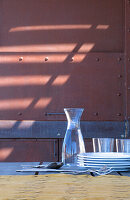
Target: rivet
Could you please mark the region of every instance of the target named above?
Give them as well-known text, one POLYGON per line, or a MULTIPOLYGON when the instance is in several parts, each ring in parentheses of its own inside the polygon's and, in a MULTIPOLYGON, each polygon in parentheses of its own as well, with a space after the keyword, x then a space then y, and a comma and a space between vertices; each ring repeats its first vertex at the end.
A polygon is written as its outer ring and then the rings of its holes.
POLYGON ((126 136, 122 135, 121 134, 121 138, 124 138, 126 136))
POLYGON ((18 115, 21 116, 23 114, 20 112, 18 112, 18 115))
POLYGON ((21 57, 20 56, 19 61, 22 61, 23 59, 23 57, 21 57))
POLYGON ((57 136, 60 136, 62 134, 58 133, 57 132, 57 136))
POLYGON ((117 116, 121 116, 121 113, 117 113, 117 116))
POLYGON ((97 116, 98 116, 98 112, 95 112, 94 115, 97 116))
POLYGON ((117 96, 121 96, 121 93, 117 93, 117 96))
POLYGON ((128 58, 129 63, 130 62, 130 58, 128 58))
POLYGON ((70 60, 72 63, 74 61, 74 57, 73 56, 70 60))
POLYGON ((130 32, 130 28, 128 28, 128 32, 130 32))
POLYGON ((120 74, 119 73, 118 78, 122 78, 123 76, 120 74))
POLYGON ((120 62, 122 60, 120 56, 118 59, 117 57, 117 61, 120 62))
POLYGON ((47 57, 45 57, 45 61, 48 61, 49 58, 47 57))
POLYGON ((98 58, 96 58, 96 61, 99 62, 101 60, 98 58))

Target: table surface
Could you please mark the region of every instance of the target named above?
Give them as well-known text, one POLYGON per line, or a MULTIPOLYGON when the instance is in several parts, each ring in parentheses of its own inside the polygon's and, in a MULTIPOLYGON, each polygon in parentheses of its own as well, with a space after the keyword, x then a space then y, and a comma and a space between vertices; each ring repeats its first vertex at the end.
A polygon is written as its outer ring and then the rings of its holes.
MULTIPOLYGON (((17 172, 17 170, 22 170, 30 168, 31 166, 35 166, 39 165, 39 162, 0 162, 0 175, 38 175, 52 173, 57 173, 55 172, 43 172, 38 169, 40 168, 32 168, 33 171, 19 172, 21 171, 17 172)), ((130 171, 128 172, 113 172, 109 173, 112 175, 129 176, 130 178, 130 171)), ((95 175, 92 173, 87 172, 87 174, 89 174, 93 176, 95 175)), ((47 165, 49 163, 45 162, 43 164, 47 165)))

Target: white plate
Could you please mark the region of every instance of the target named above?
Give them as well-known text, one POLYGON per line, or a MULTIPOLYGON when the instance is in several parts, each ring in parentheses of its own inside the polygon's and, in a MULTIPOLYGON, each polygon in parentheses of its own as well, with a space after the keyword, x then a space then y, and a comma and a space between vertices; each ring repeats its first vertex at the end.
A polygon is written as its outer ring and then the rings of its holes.
POLYGON ((130 165, 126 166, 128 165, 120 166, 107 165, 101 164, 103 165, 97 165, 99 164, 95 165, 91 164, 87 165, 89 164, 86 165, 85 163, 84 168, 89 169, 98 169, 98 170, 106 166, 108 168, 110 168, 114 171, 130 171, 130 165))
POLYGON ((90 158, 78 157, 77 159, 82 161, 93 162, 112 162, 116 163, 120 162, 118 163, 125 162, 130 162, 130 159, 112 159, 114 158, 108 159, 103 159, 99 158, 95 159, 96 158, 92 159, 94 158, 90 158))
POLYGON ((129 162, 127 161, 120 161, 122 162, 118 161, 114 162, 115 161, 108 161, 104 160, 106 161, 102 160, 95 160, 97 161, 93 160, 95 161, 91 160, 88 160, 78 159, 78 162, 81 163, 85 163, 92 164, 90 163, 97 164, 101 164, 108 165, 106 164, 120 165, 130 165, 130 160, 129 162))
POLYGON ((122 163, 124 164, 117 165, 119 164, 115 164, 107 163, 109 164, 103 163, 98 164, 100 163, 89 163, 85 162, 87 163, 83 162, 85 163, 77 162, 79 164, 83 164, 85 166, 96 166, 100 167, 104 166, 113 167, 121 168, 124 167, 128 167, 129 168, 130 167, 130 163, 128 164, 122 163))
POLYGON ((82 162, 87 162, 100 163, 104 163, 102 162, 107 163, 111 163, 109 162, 113 163, 117 163, 117 164, 126 162, 130 163, 130 159, 91 159, 81 158, 77 158, 77 160, 80 160, 82 162))
POLYGON ((130 153, 118 153, 114 152, 104 153, 96 152, 98 153, 86 153, 78 154, 77 156, 81 158, 87 158, 90 159, 88 158, 95 159, 130 159, 130 153))

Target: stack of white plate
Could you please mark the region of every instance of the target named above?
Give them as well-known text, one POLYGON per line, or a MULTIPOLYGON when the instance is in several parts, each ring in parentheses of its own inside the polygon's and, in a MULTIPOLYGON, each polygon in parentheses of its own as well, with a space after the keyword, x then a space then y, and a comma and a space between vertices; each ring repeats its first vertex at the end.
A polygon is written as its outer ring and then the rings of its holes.
POLYGON ((103 168, 105 165, 108 168, 112 168, 113 171, 130 171, 130 153, 118 153, 114 152, 104 153, 96 152, 98 153, 88 153, 78 154, 77 161, 79 166, 86 167, 84 168, 91 169, 98 169, 96 170, 103 168))

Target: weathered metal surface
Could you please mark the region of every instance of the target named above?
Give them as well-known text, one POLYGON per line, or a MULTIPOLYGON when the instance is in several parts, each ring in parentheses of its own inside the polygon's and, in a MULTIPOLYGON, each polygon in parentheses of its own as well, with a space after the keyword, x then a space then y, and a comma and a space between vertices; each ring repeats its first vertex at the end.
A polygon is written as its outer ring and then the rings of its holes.
MULTIPOLYGON (((0 138, 50 138, 64 138, 67 126, 67 121, 47 121, 49 122, 43 121, 12 121, 8 120, 10 121, 0 121, 0 138)), ((122 138, 130 136, 130 135, 129 122, 126 127, 126 122, 115 122, 117 121, 112 122, 108 121, 104 122, 86 121, 81 121, 81 127, 82 133, 84 138, 101 137, 113 137, 118 138, 122 137, 122 138)))
POLYGON ((2 37, 1 36, 2 32, 2 28, 3 22, 2 24, 3 12, 3 1, 0 1, 0 44, 1 46, 1 41, 2 37))
POLYGON ((62 1, 58 0, 51 1, 41 0, 34 1, 30 0, 3 0, 1 6, 2 16, 0 32, 0 119, 17 120, 44 120, 48 121, 65 120, 65 116, 56 115, 46 116, 45 113, 62 113, 64 107, 85 107, 82 120, 88 120, 101 121, 108 120, 119 121, 124 120, 124 92, 123 88, 124 80, 124 65, 123 54, 119 53, 123 51, 123 23, 124 11, 123 0, 106 0, 102 1, 92 0, 82 0, 82 4, 77 0, 70 0, 69 3, 65 0, 62 1))
POLYGON ((130 120, 130 2, 127 0, 125 0, 125 58, 126 74, 126 119, 130 120))
MULTIPOLYGON (((4 160, 22 161, 27 161, 32 158, 32 161, 57 161, 59 154, 57 153, 60 149, 61 142, 57 139, 63 138, 66 130, 66 118, 63 114, 63 108, 68 107, 82 107, 85 109, 82 117, 81 127, 84 138, 95 137, 128 137, 130 134, 129 128, 130 122, 126 120, 130 119, 130 106, 129 102, 130 98, 130 72, 129 68, 130 62, 130 36, 129 25, 130 18, 129 14, 130 8, 130 4, 128 0, 105 0, 101 1, 93 0, 82 0, 82 4, 77 0, 62 1, 58 0, 51 1, 41 0, 34 1, 30 0, 1 0, 0 3, 0 120, 10 120, 8 121, 0 121, 0 138, 27 138, 24 140, 0 140, 0 150, 4 149, 2 155, 11 154, 4 160), (42 138, 57 138, 53 140, 41 139, 42 138), (31 138, 39 138, 39 140, 31 140, 31 138), (125 23, 125 39, 124 36, 124 21, 125 23), (34 120, 32 121, 22 121, 24 120, 34 120)), ((91 144, 90 140, 85 140, 87 151, 91 151, 91 144)))
POLYGON ((6 161, 7 162, 34 162, 53 161, 58 161, 58 141, 55 139, 36 139, 0 139, 0 162, 6 161))
POLYGON ((123 49, 123 28, 123 0, 106 0, 102 1, 92 0, 82 0, 82 3, 79 3, 79 0, 69 0, 69 2, 65 0, 52 0, 54 1, 40 0, 35 1, 29 0, 3 0, 2 3, 3 14, 2 27, 1 44, 4 48, 3 51, 7 51, 12 48, 11 52, 14 51, 19 52, 24 51, 39 51, 35 47, 39 46, 41 52, 42 50, 41 45, 50 45, 48 50, 52 50, 51 44, 54 45, 67 44, 74 43, 74 48, 72 48, 73 52, 79 50, 84 44, 88 44, 87 50, 90 50, 95 52, 98 51, 121 52, 123 49))
MULTIPOLYGON (((51 63, 51 61, 36 63, 26 63, 27 56, 23 57, 23 61, 18 61, 20 54, 16 56, 13 61, 8 63, 8 56, 10 57, 13 55, 2 54, 0 58, 0 109, 0 119, 17 120, 58 120, 65 120, 65 115, 53 115, 49 116, 45 113, 63 113, 63 109, 66 107, 83 107, 84 109, 82 120, 105 121, 114 120, 120 121, 124 119, 124 61, 123 54, 117 53, 88 53, 79 63, 78 60, 81 54, 76 54, 72 57, 75 59, 71 62, 67 59, 62 63, 51 63)), ((34 60, 38 58, 34 56, 34 60)))

